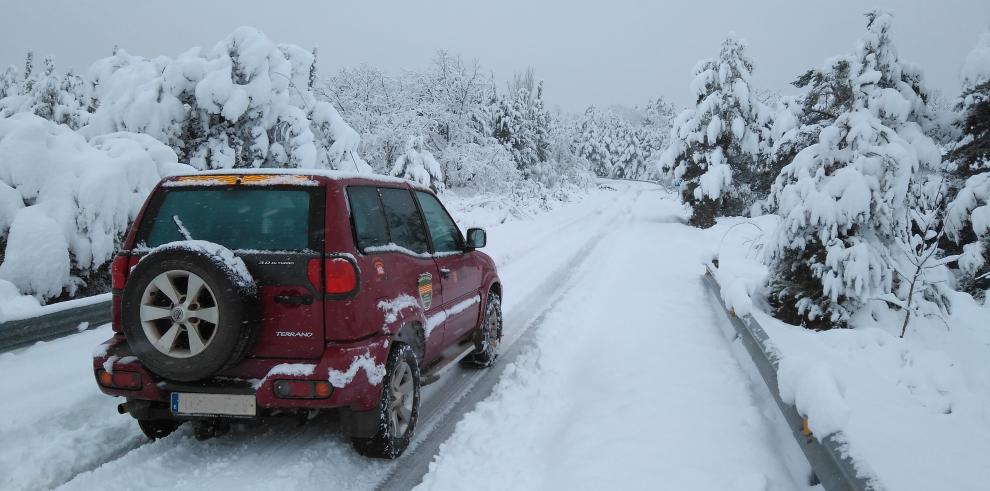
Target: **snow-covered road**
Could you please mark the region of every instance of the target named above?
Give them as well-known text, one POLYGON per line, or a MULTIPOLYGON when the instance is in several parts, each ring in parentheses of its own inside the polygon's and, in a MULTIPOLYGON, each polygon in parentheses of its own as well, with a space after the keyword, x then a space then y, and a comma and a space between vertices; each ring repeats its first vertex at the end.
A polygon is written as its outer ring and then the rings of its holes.
POLYGON ((745 376, 718 327, 722 314, 712 309, 700 280, 701 262, 713 249, 702 232, 678 223, 680 205, 657 191, 638 194, 629 212, 609 224, 607 235, 597 244, 568 288, 568 294, 554 307, 536 333, 532 344, 506 372, 491 396, 459 423, 453 436, 445 444, 420 489, 449 490, 469 479, 472 489, 701 489, 788 490, 797 488, 774 449, 775 438, 757 406, 745 376))
POLYGON ((146 444, 133 421, 115 412, 117 402, 98 393, 88 365, 93 347, 108 336, 108 326, 0 356, 0 373, 20 375, 3 378, 0 410, 0 488, 132 489, 161 488, 339 489, 408 488, 422 481, 425 489, 503 489, 799 489, 784 467, 771 424, 758 408, 758 397, 719 330, 720 314, 713 310, 700 284, 701 260, 717 248, 708 235, 680 224, 683 212, 676 199, 652 184, 619 181, 579 202, 535 218, 491 227, 489 251, 497 261, 505 286, 506 336, 501 363, 489 371, 456 370, 425 391, 416 443, 396 462, 371 461, 357 456, 332 421, 318 419, 303 426, 281 420, 240 428, 221 438, 198 443, 186 427, 166 439, 146 444))

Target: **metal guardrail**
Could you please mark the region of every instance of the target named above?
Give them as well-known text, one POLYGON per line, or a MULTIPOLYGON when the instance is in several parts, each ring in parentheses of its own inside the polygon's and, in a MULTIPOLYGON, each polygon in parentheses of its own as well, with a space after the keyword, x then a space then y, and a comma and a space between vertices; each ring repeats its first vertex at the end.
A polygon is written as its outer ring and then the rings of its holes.
POLYGON ((33 317, 0 323, 0 352, 6 351, 37 342, 56 338, 75 333, 88 328, 93 328, 111 321, 111 300, 106 300, 98 302, 48 313, 33 317))
POLYGON ((852 460, 842 451, 841 433, 832 434, 820 441, 807 431, 805 419, 794 406, 783 401, 779 393, 777 377, 778 361, 774 346, 766 332, 752 316, 747 314, 740 317, 731 309, 726 306, 721 294, 721 288, 716 277, 717 269, 714 265, 709 263, 706 267, 704 282, 715 298, 719 301, 778 406, 794 437, 810 465, 817 479, 827 491, 875 491, 882 489, 868 478, 859 475, 852 460))

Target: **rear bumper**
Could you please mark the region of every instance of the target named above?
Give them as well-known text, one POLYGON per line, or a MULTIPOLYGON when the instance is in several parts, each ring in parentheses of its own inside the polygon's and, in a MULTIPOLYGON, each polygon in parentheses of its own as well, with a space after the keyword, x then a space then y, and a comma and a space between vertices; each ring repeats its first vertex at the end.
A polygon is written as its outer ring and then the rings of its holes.
POLYGON ((108 395, 124 397, 129 400, 148 401, 168 405, 172 392, 255 394, 259 416, 279 410, 337 408, 347 408, 355 412, 366 411, 376 408, 379 402, 386 361, 391 340, 387 337, 379 336, 352 343, 334 343, 327 345, 319 360, 303 360, 251 358, 209 380, 193 383, 174 383, 164 380, 147 370, 133 354, 122 335, 118 334, 102 345, 94 356, 93 363, 94 377, 102 370, 109 372, 120 371, 136 372, 141 375, 142 384, 139 389, 131 390, 104 386, 97 381, 100 390, 108 395), (330 397, 322 399, 302 399, 280 398, 275 395, 274 384, 281 380, 329 381, 333 388, 330 397))

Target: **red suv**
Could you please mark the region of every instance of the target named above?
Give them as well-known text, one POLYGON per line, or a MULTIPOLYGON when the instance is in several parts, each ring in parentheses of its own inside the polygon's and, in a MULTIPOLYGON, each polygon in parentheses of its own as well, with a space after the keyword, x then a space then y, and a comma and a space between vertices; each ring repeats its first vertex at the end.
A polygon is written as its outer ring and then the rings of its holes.
POLYGON ((225 432, 232 420, 282 414, 305 416, 318 409, 334 409, 360 454, 393 459, 409 445, 416 423, 421 388, 455 363, 485 368, 495 361, 502 330, 500 303, 502 288, 491 258, 477 250, 487 243, 484 229, 469 229, 465 238, 435 195, 405 180, 319 171, 229 172, 167 177, 151 193, 113 264, 113 338, 100 347, 94 357, 95 377, 103 393, 127 398, 117 409, 133 416, 149 438, 161 438, 189 420, 198 439, 225 432))

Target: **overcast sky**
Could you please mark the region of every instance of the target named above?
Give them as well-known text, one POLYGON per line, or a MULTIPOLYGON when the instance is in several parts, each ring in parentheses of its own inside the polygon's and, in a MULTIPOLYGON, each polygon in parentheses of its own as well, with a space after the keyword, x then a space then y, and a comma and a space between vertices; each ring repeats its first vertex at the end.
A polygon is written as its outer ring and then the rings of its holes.
POLYGON ((923 66, 929 85, 952 98, 958 91, 958 71, 967 52, 973 47, 980 32, 990 26, 990 0, 887 0, 882 2, 847 0, 812 1, 730 0, 659 1, 507 0, 472 3, 466 0, 434 1, 346 1, 298 2, 283 0, 195 1, 54 0, 8 1, 0 18, 0 64, 22 64, 25 51, 32 49, 40 56, 53 53, 60 71, 70 66, 82 71, 96 59, 109 55, 115 44, 139 56, 176 55, 193 46, 212 46, 239 25, 257 26, 276 42, 320 47, 321 72, 328 74, 342 67, 366 62, 389 70, 422 68, 439 48, 476 58, 502 81, 531 64, 546 84, 547 100, 567 110, 582 110, 586 105, 640 104, 660 94, 681 105, 689 103, 688 82, 697 59, 716 56, 721 39, 731 30, 749 42, 757 86, 792 93, 786 84, 807 68, 820 66, 826 58, 851 51, 865 27, 864 11, 877 5, 895 10, 894 38, 902 58, 923 66))

